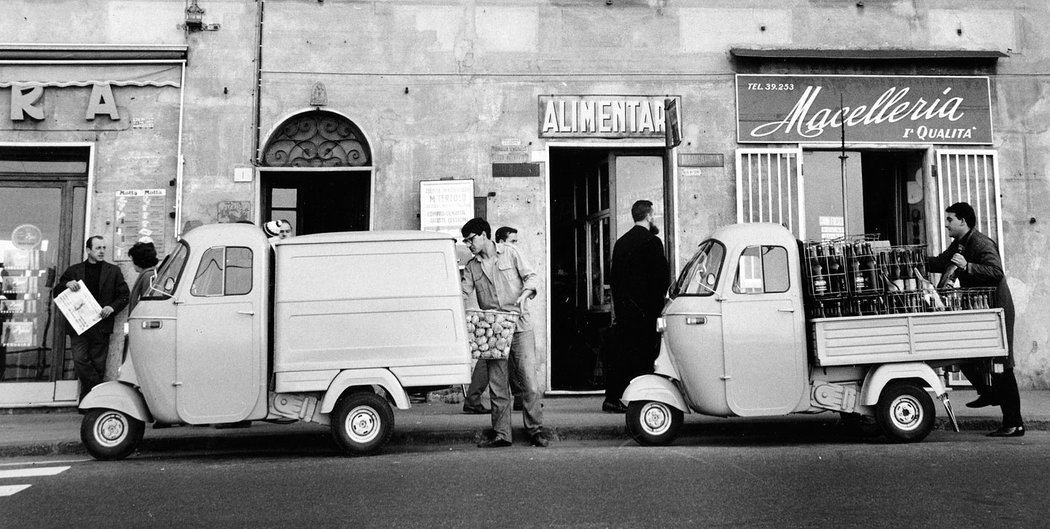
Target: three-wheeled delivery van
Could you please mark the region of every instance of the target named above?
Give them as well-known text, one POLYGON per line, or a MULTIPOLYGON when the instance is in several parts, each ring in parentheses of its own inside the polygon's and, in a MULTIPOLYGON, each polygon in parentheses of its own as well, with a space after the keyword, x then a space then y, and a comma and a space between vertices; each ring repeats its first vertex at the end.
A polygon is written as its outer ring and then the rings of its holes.
POLYGON ((118 380, 96 385, 79 406, 85 412, 80 438, 94 458, 115 459, 128 455, 142 439, 145 422, 166 425, 229 425, 262 420, 275 422, 310 421, 330 425, 335 440, 347 452, 357 454, 374 451, 388 439, 394 425, 392 408, 409 409, 407 389, 469 383, 470 354, 453 240, 446 235, 411 231, 328 233, 283 239, 272 248, 260 229, 247 224, 218 224, 199 227, 187 233, 163 263, 149 291, 129 317, 129 353, 118 380))
MULTIPOLYGON (((935 409, 929 390, 942 399, 953 428, 958 429, 943 382, 935 369, 968 360, 1001 357, 1007 354, 1003 310, 985 302, 953 306, 951 311, 859 310, 860 316, 806 310, 805 303, 816 303, 803 294, 802 258, 796 241, 787 229, 775 224, 754 223, 726 226, 704 241, 669 290, 669 299, 657 324, 663 336, 654 374, 635 378, 621 397, 628 404, 627 427, 637 441, 651 446, 671 443, 689 411, 717 417, 754 417, 832 411, 861 423, 871 417, 889 439, 900 443, 923 440, 934 427, 935 409)), ((884 307, 885 295, 863 300, 870 307, 884 307)), ((826 290, 827 277, 816 278, 826 290)), ((839 281, 843 292, 847 291, 846 281, 839 281)), ((877 282, 873 269, 869 282, 877 282)), ((893 292, 889 303, 897 303, 893 292)))

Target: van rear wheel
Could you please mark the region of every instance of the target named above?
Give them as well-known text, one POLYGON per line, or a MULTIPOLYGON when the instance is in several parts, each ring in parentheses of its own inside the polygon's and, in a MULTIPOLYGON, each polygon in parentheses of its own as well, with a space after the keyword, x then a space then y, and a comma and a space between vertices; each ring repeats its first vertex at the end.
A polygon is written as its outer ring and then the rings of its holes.
POLYGON ((883 390, 878 402, 876 410, 877 420, 884 434, 893 442, 904 443, 921 441, 932 431, 935 419, 935 408, 933 400, 925 389, 913 383, 907 382, 897 382, 889 385, 883 390))
POLYGON ((647 446, 661 446, 669 444, 675 439, 683 422, 683 412, 668 404, 656 401, 633 401, 628 404, 626 415, 626 422, 629 433, 640 444, 647 446))
POLYGON ((82 421, 81 428, 81 439, 90 455, 99 460, 115 460, 124 458, 132 452, 142 440, 144 432, 144 423, 120 411, 108 409, 92 409, 87 411, 82 421))
POLYGON ((379 449, 388 439, 392 433, 394 420, 392 410, 388 402, 377 394, 369 392, 358 392, 345 395, 336 404, 332 418, 331 427, 334 439, 345 452, 352 455, 364 455, 379 449))

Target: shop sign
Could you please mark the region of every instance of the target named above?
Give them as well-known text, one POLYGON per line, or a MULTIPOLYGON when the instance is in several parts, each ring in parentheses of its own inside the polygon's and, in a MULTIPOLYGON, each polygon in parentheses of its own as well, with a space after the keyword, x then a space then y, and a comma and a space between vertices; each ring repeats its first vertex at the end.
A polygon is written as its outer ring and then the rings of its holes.
MULTIPOLYGON (((665 138, 665 117, 664 102, 667 96, 621 95, 539 95, 539 137, 547 138, 665 138)), ((671 95, 676 103, 680 98, 671 95)))
POLYGON ((458 240, 461 236, 460 229, 467 221, 474 217, 474 182, 471 178, 466 180, 448 180, 420 181, 420 230, 445 233, 458 240))
POLYGON ((743 143, 779 143, 838 144, 843 141, 843 131, 847 143, 991 144, 992 138, 989 78, 973 76, 840 76, 794 75, 737 75, 738 142, 743 143))

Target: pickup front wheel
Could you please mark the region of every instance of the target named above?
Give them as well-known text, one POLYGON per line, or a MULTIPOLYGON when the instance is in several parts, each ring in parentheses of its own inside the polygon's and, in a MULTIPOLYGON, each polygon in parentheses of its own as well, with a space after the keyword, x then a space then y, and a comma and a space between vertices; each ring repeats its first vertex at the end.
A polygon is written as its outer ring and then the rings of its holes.
POLYGON ((626 415, 626 424, 629 432, 636 441, 645 446, 660 446, 670 444, 676 437, 683 422, 683 412, 676 408, 665 403, 656 401, 633 401, 628 404, 626 415))
POLYGON ((932 430, 935 418, 935 408, 933 400, 925 389, 913 383, 907 382, 895 382, 884 388, 877 405, 876 413, 878 422, 883 432, 891 441, 901 443, 922 441, 932 430))
POLYGON ((394 419, 392 409, 385 399, 372 392, 357 392, 344 395, 336 404, 331 420, 332 436, 343 450, 354 455, 362 455, 370 453, 381 447, 392 433, 394 419))

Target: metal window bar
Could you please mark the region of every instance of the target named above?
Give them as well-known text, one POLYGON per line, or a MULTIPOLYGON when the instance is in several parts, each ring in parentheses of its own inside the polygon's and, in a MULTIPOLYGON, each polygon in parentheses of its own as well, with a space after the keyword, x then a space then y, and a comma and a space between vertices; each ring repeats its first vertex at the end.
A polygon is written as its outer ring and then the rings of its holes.
POLYGON ((774 222, 784 225, 794 234, 801 239, 805 238, 803 177, 802 173, 801 148, 777 148, 773 149, 741 149, 737 150, 736 169, 737 195, 737 222, 774 222))
MULTIPOLYGON (((939 207, 941 212, 950 205, 956 202, 968 202, 974 209, 978 219, 976 228, 996 241, 1000 248, 1000 255, 1005 257, 1001 212, 1000 179, 997 161, 997 150, 965 150, 943 149, 936 152, 937 166, 939 207)), ((940 246, 942 251, 949 246, 941 215, 940 246)))

